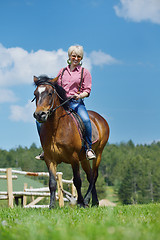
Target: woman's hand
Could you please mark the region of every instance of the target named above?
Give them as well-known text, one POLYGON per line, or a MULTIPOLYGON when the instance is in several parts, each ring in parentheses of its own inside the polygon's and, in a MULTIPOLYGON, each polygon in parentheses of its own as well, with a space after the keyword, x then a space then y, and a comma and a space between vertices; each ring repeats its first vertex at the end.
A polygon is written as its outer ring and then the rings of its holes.
POLYGON ((84 97, 88 97, 89 94, 86 92, 82 92, 84 93, 76 94, 75 93, 74 97, 76 100, 86 98, 84 97))
POLYGON ((80 94, 75 94, 74 97, 75 100, 77 100, 81 98, 80 94))

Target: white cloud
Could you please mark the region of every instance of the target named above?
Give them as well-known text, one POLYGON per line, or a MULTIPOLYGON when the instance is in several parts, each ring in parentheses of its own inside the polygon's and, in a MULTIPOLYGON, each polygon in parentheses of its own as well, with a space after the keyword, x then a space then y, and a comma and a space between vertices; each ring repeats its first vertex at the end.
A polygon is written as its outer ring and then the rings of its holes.
MULTIPOLYGON (((67 65, 66 61, 68 57, 66 52, 59 48, 57 51, 51 51, 39 50, 36 52, 30 52, 30 53, 23 49, 18 47, 12 48, 6 48, 0 44, 0 86, 10 86, 24 84, 31 84, 33 80, 34 75, 46 74, 51 77, 57 76, 59 69, 67 65)), ((93 65, 97 65, 110 64, 115 63, 115 59, 109 55, 100 51, 94 51, 87 58, 86 53, 83 62, 83 66, 87 68, 90 72, 93 65)))
POLYGON ((160 24, 160 0, 120 0, 120 2, 118 5, 114 6, 115 11, 117 15, 117 16, 122 17, 126 19, 129 19, 136 22, 145 21, 150 21, 154 23, 160 24))
POLYGON ((16 105, 12 105, 11 108, 11 113, 10 118, 12 121, 16 121, 16 122, 20 121, 27 122, 33 122, 34 118, 33 119, 33 114, 35 110, 35 103, 31 103, 30 100, 24 107, 16 105))
POLYGON ((2 89, 1 87, 0 92, 0 103, 4 103, 9 102, 9 103, 17 101, 18 99, 15 95, 13 91, 8 89, 2 89))
POLYGON ((47 74, 49 75, 56 76, 59 70, 62 66, 66 65, 67 53, 60 49, 56 51, 51 51, 39 50, 36 52, 30 52, 30 53, 25 50, 21 48, 15 47, 17 48, 6 48, 1 45, 0 46, 0 85, 3 86, 10 86, 22 84, 28 84, 32 83, 33 79, 33 75, 47 74))
POLYGON ((89 56, 91 63, 91 64, 99 66, 106 65, 115 64, 119 62, 119 61, 114 58, 111 56, 105 53, 100 50, 98 51, 92 51, 90 55, 89 56))

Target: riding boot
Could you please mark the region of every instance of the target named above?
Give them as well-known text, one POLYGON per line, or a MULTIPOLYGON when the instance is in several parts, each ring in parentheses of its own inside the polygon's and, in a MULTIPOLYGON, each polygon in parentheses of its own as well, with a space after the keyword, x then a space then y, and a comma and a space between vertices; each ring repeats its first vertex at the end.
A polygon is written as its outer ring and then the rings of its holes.
POLYGON ((35 159, 40 160, 44 160, 44 152, 40 153, 42 154, 36 156, 35 159))
POLYGON ((88 122, 84 122, 85 128, 85 132, 86 148, 86 156, 87 160, 92 160, 96 158, 96 154, 95 153, 92 149, 92 130, 91 123, 89 120, 88 122))
POLYGON ((94 151, 91 149, 87 149, 86 152, 86 157, 89 161, 90 160, 96 159, 96 155, 94 151))

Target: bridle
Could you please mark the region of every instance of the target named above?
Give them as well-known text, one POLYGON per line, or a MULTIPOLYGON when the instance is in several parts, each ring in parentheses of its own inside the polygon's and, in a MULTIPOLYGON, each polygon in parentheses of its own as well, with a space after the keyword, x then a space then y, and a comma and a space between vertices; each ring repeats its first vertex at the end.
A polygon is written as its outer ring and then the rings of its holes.
MULTIPOLYGON (((64 99, 60 96, 56 90, 55 86, 51 83, 49 82, 43 82, 42 84, 38 84, 37 87, 39 87, 41 85, 50 85, 54 90, 53 97, 54 95, 52 102, 52 104, 48 111, 45 113, 49 116, 54 113, 57 109, 61 107, 71 100, 73 98, 72 96, 68 98, 68 99, 64 101, 64 99), (61 104, 54 108, 55 99, 55 95, 57 95, 63 102, 61 104)), ((31 102, 32 102, 36 99, 36 95, 32 100, 31 102)))

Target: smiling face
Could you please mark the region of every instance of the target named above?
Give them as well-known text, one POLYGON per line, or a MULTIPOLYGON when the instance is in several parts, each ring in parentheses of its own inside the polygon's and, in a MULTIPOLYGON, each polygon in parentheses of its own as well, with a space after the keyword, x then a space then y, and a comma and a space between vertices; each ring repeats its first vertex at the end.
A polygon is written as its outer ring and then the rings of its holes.
POLYGON ((79 55, 74 51, 73 51, 70 56, 71 65, 74 67, 78 66, 79 64, 82 59, 83 58, 79 55))

